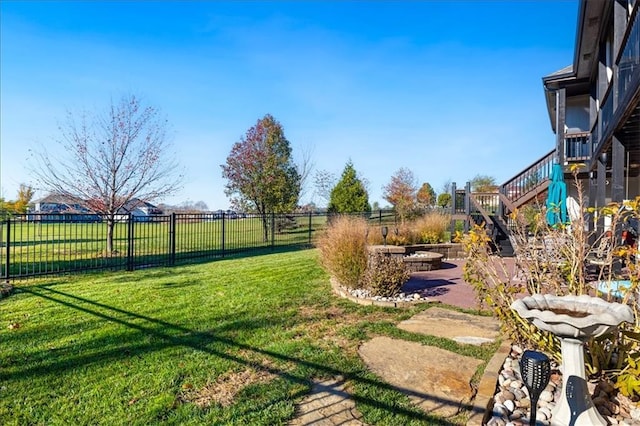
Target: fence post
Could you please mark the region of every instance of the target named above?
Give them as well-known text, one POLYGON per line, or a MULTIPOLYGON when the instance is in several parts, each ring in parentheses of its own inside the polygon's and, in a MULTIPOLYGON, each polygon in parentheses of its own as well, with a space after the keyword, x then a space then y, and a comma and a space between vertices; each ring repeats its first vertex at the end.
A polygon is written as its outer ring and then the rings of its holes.
POLYGON ((452 216, 451 225, 451 239, 455 236, 457 220, 455 218, 457 213, 456 206, 457 199, 456 195, 457 191, 456 184, 455 182, 452 182, 451 187, 451 202, 450 200, 451 205, 450 210, 451 208, 451 218, 452 216))
POLYGON ((225 239, 226 241, 225 234, 225 214, 223 211, 222 215, 222 219, 221 238, 222 239, 221 243, 222 253, 222 257, 225 257, 225 239))
POLYGON ((170 237, 170 264, 171 266, 175 265, 176 251, 176 213, 172 211, 170 218, 169 239, 170 237))
POLYGON ((134 223, 132 214, 128 214, 128 233, 127 240, 128 244, 127 251, 127 271, 134 271, 134 223))
POLYGON ((8 283, 10 279, 10 251, 11 235, 10 226, 11 222, 10 219, 8 219, 2 223, 6 223, 6 252, 5 275, 5 282, 8 283))
POLYGON ((272 212, 271 215, 271 246, 272 250, 274 249, 275 245, 275 213, 272 212))
POLYGON ((465 214, 467 219, 465 221, 464 231, 467 232, 470 230, 470 225, 469 220, 471 212, 471 202, 470 198, 471 190, 471 186, 470 182, 467 182, 465 186, 465 193, 464 202, 465 214))
POLYGON ((309 244, 311 247, 312 241, 312 213, 310 210, 309 215, 309 222, 308 220, 309 228, 309 244))

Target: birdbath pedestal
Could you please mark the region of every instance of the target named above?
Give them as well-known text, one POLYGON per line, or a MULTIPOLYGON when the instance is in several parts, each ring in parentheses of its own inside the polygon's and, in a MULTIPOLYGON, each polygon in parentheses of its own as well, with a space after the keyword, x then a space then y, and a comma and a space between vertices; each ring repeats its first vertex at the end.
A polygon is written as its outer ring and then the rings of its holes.
POLYGON ((612 331, 623 322, 634 322, 634 316, 630 307, 619 303, 611 303, 599 298, 585 295, 579 296, 560 296, 536 294, 513 302, 511 308, 523 318, 531 322, 539 329, 553 334, 560 338, 563 369, 563 380, 562 397, 552 412, 551 426, 572 426, 584 425, 595 426, 608 424, 598 412, 592 402, 587 390, 584 360, 584 343, 589 339, 612 331))

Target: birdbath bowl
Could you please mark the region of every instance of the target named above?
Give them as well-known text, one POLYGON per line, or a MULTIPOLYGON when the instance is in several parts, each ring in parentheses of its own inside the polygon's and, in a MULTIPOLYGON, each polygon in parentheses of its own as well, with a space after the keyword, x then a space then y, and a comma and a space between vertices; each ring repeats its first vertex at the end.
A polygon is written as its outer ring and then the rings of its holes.
POLYGON ((624 304, 607 302, 600 298, 586 295, 576 296, 571 295, 563 296, 535 294, 513 302, 510 308, 540 329, 553 334, 560 338, 563 368, 563 382, 562 397, 552 412, 551 424, 555 426, 576 425, 608 425, 596 410, 586 390, 586 386, 580 386, 575 383, 586 383, 584 360, 584 342, 593 337, 597 337, 614 330, 623 322, 634 322, 634 317, 631 308, 624 304))

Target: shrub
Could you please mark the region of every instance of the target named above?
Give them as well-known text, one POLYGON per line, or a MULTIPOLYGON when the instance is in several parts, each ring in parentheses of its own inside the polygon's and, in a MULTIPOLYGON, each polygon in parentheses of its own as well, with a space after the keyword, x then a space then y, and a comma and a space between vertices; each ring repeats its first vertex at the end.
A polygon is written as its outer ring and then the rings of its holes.
MULTIPOLYGON (((612 267, 605 274, 602 269, 597 276, 587 276, 588 257, 591 251, 588 242, 593 235, 584 231, 585 219, 582 215, 569 226, 549 227, 543 215, 538 215, 535 222, 520 211, 512 213, 512 220, 518 225, 513 240, 516 244, 516 270, 507 266, 502 258, 494 256, 489 246, 490 240, 484 227, 475 226, 466 236, 458 235, 467 253, 467 261, 464 267, 464 279, 475 288, 479 302, 492 310, 501 322, 503 330, 514 340, 526 346, 531 346, 547 352, 557 360, 561 358, 559 341, 555 336, 541 331, 515 313, 510 307, 514 300, 522 295, 537 293, 563 295, 580 295, 594 292, 589 281, 610 281, 615 278, 612 267), (532 224, 541 238, 529 238, 527 234, 532 224)), ((622 302, 630 305, 635 312, 636 324, 620 324, 619 331, 589 340, 586 344, 585 363, 588 375, 603 373, 613 376, 618 389, 629 396, 640 397, 640 369, 634 367, 640 363, 640 318, 639 305, 632 299, 640 287, 640 267, 631 259, 638 254, 637 247, 626 247, 609 248, 604 255, 611 260, 614 254, 625 259, 632 287, 622 296, 622 302)), ((611 217, 611 229, 619 229, 623 216, 640 218, 640 197, 634 201, 625 203, 624 209, 612 204, 601 209, 596 213, 611 217)), ((576 179, 579 206, 583 206, 581 183, 576 179)))
POLYGON ((431 212, 417 219, 413 224, 416 233, 419 239, 418 243, 434 244, 444 242, 445 234, 450 224, 450 216, 448 215, 436 212, 431 212))
POLYGON ((366 243, 368 230, 366 220, 360 217, 338 216, 333 219, 324 234, 318 239, 317 246, 320 252, 322 266, 343 285, 352 288, 362 288, 362 277, 366 269, 368 256, 366 243))
POLYGON ((366 271, 363 278, 364 286, 371 291, 374 296, 392 297, 400 293, 402 285, 409 279, 410 275, 403 263, 402 259, 378 253, 371 257, 366 271))
MULTIPOLYGON (((414 220, 395 226, 389 226, 389 231, 387 239, 387 243, 391 245, 406 245, 426 243, 433 244, 444 242, 446 234, 450 224, 450 215, 434 212, 430 212, 414 220)), ((376 227, 375 232, 370 233, 369 242, 372 244, 381 244, 382 242, 380 227, 376 227)))

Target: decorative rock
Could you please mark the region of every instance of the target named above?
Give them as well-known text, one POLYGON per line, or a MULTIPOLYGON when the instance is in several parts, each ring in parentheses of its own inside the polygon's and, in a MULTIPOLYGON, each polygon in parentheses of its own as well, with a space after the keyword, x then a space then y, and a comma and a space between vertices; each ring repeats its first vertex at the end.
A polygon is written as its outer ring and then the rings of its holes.
POLYGON ((493 408, 493 412, 494 416, 507 417, 508 419, 509 412, 506 407, 502 404, 498 403, 495 403, 493 408))
POLYGON ((525 417, 525 413, 520 409, 516 409, 511 415, 510 418, 513 420, 517 420, 522 418, 525 417))
POLYGON ((509 399, 503 402, 505 403, 503 404, 509 412, 510 413, 512 413, 515 409, 515 402, 512 400, 509 399))
POLYGON ((527 396, 523 390, 521 389, 513 389, 514 399, 520 400, 526 398, 527 396))
MULTIPOLYGON (((489 422, 487 426, 507 425, 512 426, 522 426, 529 423, 529 419, 531 404, 528 388, 523 384, 519 363, 519 357, 523 352, 522 348, 513 345, 509 354, 504 361, 498 379, 498 388, 494 396, 493 423, 489 422)), ((587 382, 594 405, 611 425, 628 426, 640 426, 640 406, 617 392, 610 382, 601 381, 596 383, 587 382)), ((552 421, 552 414, 556 404, 562 396, 562 366, 552 360, 550 382, 541 394, 538 402, 537 417, 537 425, 550 425, 552 421)))
POLYGON ((505 400, 514 400, 515 398, 515 397, 514 393, 509 390, 504 390, 500 392, 500 396, 501 394, 505 400))
POLYGON ((554 400, 554 396, 552 392, 547 390, 543 390, 545 391, 542 391, 539 397, 539 399, 540 401, 549 402, 554 400))
POLYGON ((519 380, 515 380, 511 382, 509 386, 513 388, 519 389, 523 387, 523 382, 519 380))
POLYGON ((544 418, 541 417, 541 419, 545 420, 550 419, 552 414, 550 409, 547 407, 542 407, 536 412, 540 415, 544 416, 544 418))
POLYGON ((506 426, 506 422, 507 423, 503 418, 498 416, 495 416, 491 418, 487 424, 487 426, 506 426))

